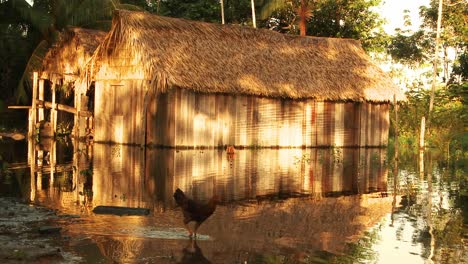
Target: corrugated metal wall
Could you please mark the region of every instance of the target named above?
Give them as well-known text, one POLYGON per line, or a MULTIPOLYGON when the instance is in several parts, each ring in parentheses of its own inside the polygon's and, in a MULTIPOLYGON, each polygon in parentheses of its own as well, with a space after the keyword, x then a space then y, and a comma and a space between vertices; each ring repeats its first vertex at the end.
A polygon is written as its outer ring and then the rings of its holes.
POLYGON ((166 93, 154 96, 145 104, 146 88, 144 81, 122 81, 117 83, 109 81, 100 81, 96 83, 95 126, 95 141, 131 144, 147 144, 155 146, 176 147, 185 148, 234 146, 244 147, 374 147, 386 145, 388 140, 389 118, 389 104, 383 104, 347 102, 335 102, 308 100, 297 100, 265 98, 249 96, 199 93, 183 89, 175 88, 166 93), (147 106, 146 119, 143 117, 147 106))

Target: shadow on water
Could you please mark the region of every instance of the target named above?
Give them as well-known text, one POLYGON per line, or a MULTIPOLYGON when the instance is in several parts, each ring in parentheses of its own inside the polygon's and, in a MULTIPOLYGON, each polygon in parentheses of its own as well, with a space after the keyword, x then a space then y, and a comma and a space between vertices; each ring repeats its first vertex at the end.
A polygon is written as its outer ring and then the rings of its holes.
POLYGON ((427 164, 429 176, 404 167, 396 181, 389 171, 387 149, 270 149, 238 150, 233 156, 218 150, 195 150, 149 149, 118 145, 107 145, 64 142, 47 146, 36 146, 23 142, 19 146, 1 141, 0 153, 9 166, 0 177, 1 195, 21 197, 25 200, 57 209, 61 212, 79 217, 61 221, 64 236, 69 237, 64 243, 64 248, 80 256, 84 262, 212 263, 297 263, 374 261, 392 258, 394 254, 405 256, 402 260, 421 262, 430 257, 445 256, 447 248, 454 236, 461 236, 460 230, 447 230, 448 222, 464 229, 461 205, 466 196, 460 196, 458 178, 450 172, 440 170, 435 161, 427 164), (222 200, 215 212, 199 229, 200 235, 196 241, 189 239, 183 227, 181 210, 175 206, 172 194, 178 187, 197 200, 207 200, 217 193, 222 200), (91 209, 100 205, 150 209, 150 216, 122 216, 93 214, 91 209), (13 148, 20 153, 13 155, 9 151, 13 148), (434 216, 428 213, 428 209, 438 213, 434 216), (442 233, 449 232, 451 237, 442 233))

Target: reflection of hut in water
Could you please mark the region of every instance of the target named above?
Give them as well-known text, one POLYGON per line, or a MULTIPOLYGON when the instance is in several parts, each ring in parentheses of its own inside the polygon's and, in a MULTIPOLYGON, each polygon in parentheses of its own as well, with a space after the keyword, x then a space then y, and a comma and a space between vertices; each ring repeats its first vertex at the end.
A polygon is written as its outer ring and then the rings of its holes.
MULTIPOLYGON (((251 262, 253 254, 272 254, 279 251, 311 253, 316 250, 324 250, 335 253, 343 252, 347 242, 354 241, 392 210, 392 197, 385 197, 387 186, 386 150, 379 148, 345 148, 340 151, 326 148, 238 150, 234 160, 229 160, 225 151, 204 150, 144 149, 132 146, 95 144, 93 176, 93 205, 110 205, 153 208, 150 216, 124 218, 112 216, 100 216, 104 222, 113 222, 112 226, 105 230, 105 238, 95 238, 101 253, 113 261, 130 262, 143 256, 154 257, 156 250, 160 254, 174 254, 176 259, 182 258, 180 240, 166 239, 183 233, 180 209, 174 210, 172 194, 177 186, 183 189, 190 195, 202 199, 210 198, 213 193, 220 194, 224 202, 200 229, 201 234, 215 238, 217 243, 206 243, 201 245, 205 257, 214 263, 251 262), (239 252, 249 252, 239 260, 239 252)), ((102 225, 81 225, 73 232, 86 233, 95 233, 102 225)))
POLYGON ((382 192, 386 192, 388 171, 385 163, 387 150, 378 148, 344 148, 337 153, 332 149, 313 148, 309 149, 280 149, 238 150, 234 160, 228 160, 225 152, 216 150, 203 150, 143 149, 131 146, 95 144, 93 188, 93 201, 97 206, 102 204, 138 207, 152 207, 155 202, 163 207, 173 203, 172 193, 178 187, 184 190, 190 195, 200 199, 208 199, 215 193, 221 195, 225 201, 240 201, 274 199, 303 196, 326 197, 382 192))
POLYGON ((374 65, 356 40, 292 36, 264 30, 232 25, 219 25, 158 16, 145 13, 120 10, 115 13, 111 30, 94 54, 90 69, 91 77, 95 82, 95 141, 187 148, 233 146, 289 147, 338 146, 381 146, 387 144, 389 123, 389 104, 395 94, 397 100, 404 100, 403 94, 380 68, 374 65))

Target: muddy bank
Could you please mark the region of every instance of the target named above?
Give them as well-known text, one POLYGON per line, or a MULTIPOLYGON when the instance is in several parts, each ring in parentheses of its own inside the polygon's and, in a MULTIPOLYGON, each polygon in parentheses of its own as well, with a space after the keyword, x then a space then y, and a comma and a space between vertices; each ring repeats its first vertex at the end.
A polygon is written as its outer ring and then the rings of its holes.
POLYGON ((0 262, 7 263, 60 263, 79 262, 79 259, 62 250, 59 244, 64 238, 60 234, 61 229, 57 221, 67 216, 59 215, 54 211, 43 207, 35 206, 24 203, 17 199, 0 197, 0 262))

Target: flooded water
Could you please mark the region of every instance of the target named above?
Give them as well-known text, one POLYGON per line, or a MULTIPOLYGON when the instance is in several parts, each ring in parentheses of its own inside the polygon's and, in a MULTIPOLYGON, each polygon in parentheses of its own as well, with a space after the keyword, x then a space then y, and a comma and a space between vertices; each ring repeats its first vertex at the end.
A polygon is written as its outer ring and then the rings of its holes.
POLYGON ((62 214, 70 214, 68 219, 61 218, 63 250, 74 255, 73 261, 87 263, 365 263, 444 263, 461 263, 467 256, 467 183, 466 168, 444 160, 433 154, 427 152, 422 163, 418 163, 418 155, 402 157, 395 177, 394 166, 385 149, 328 148, 324 149, 260 149, 238 150, 233 155, 220 150, 195 150, 149 149, 127 146, 77 143, 69 141, 39 143, 3 140, 0 144, 0 155, 9 167, 0 174, 0 195, 18 197, 34 203, 56 209, 62 214), (184 226, 182 212, 173 199, 173 193, 178 187, 195 199, 205 201, 218 194, 222 202, 211 217, 200 226, 198 240, 190 240, 184 226), (150 214, 143 216, 125 216, 94 214, 91 210, 100 205, 150 209, 150 214))

